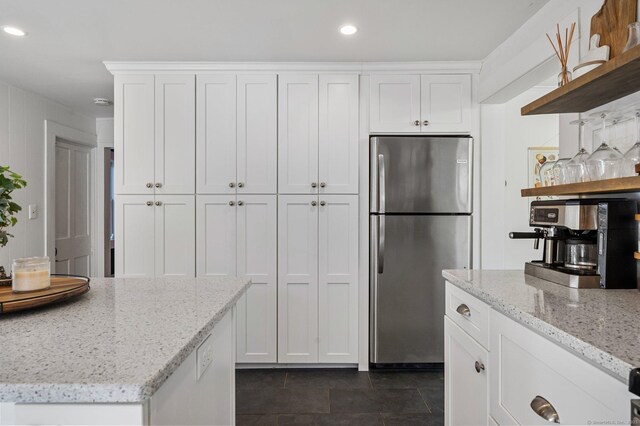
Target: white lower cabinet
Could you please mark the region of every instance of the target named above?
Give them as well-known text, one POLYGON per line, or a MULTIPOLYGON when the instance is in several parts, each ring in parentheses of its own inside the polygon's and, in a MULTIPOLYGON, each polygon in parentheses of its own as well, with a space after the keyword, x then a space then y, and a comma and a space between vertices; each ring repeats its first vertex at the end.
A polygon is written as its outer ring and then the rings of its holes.
POLYGON ((278 361, 282 363, 342 363, 357 362, 357 295, 358 255, 357 196, 347 195, 318 196, 314 195, 280 195, 279 200, 278 227, 278 361))
POLYGON ((277 312, 277 284, 276 280, 277 266, 277 221, 276 217, 277 209, 276 195, 238 195, 236 200, 236 195, 197 195, 197 227, 199 231, 197 241, 197 276, 228 276, 243 275, 249 277, 252 282, 251 286, 237 303, 237 362, 277 362, 277 312))
POLYGON ((156 276, 191 277, 195 276, 195 206, 194 195, 117 195, 115 205, 115 225, 116 277, 151 277, 156 276))

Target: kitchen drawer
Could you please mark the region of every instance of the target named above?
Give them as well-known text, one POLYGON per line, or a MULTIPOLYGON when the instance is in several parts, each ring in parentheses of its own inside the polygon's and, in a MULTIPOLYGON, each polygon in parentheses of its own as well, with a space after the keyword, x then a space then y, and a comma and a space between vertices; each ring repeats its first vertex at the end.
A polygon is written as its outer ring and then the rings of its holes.
POLYGON ((459 326, 485 348, 489 348, 488 328, 489 306, 476 298, 455 286, 447 282, 446 285, 446 316, 459 326))
POLYGON ((547 407, 549 414, 556 413, 560 424, 625 424, 629 422, 629 402, 633 395, 628 392, 625 385, 583 359, 507 317, 493 310, 490 314, 490 343, 492 349, 489 356, 490 415, 500 424, 543 424, 554 419, 537 414, 532 406, 534 402, 549 403, 552 407, 547 407))

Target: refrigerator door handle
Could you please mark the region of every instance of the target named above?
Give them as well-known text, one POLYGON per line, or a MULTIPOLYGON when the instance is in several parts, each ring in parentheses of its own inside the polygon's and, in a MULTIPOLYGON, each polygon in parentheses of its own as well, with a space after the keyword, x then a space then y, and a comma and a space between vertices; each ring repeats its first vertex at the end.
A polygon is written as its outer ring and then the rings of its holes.
POLYGON ((385 206, 386 202, 385 197, 385 171, 384 154, 378 154, 378 196, 379 208, 378 212, 381 214, 385 214, 385 206))
POLYGON ((384 262, 385 240, 385 216, 381 214, 378 218, 379 229, 378 232, 378 267, 377 269, 379 274, 382 274, 384 271, 384 262))

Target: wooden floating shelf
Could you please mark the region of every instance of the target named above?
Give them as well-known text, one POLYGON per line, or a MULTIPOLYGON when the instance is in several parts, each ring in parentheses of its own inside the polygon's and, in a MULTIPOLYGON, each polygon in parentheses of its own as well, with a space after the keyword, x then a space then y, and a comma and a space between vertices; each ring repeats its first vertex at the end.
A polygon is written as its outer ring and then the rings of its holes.
POLYGON ((521 115, 528 115, 562 113, 573 113, 584 112, 631 94, 640 91, 640 45, 617 56, 591 71, 521 108, 521 115))
POLYGON ((553 186, 521 189, 521 197, 550 196, 579 195, 604 194, 636 192, 640 192, 640 176, 628 177, 604 180, 553 186))

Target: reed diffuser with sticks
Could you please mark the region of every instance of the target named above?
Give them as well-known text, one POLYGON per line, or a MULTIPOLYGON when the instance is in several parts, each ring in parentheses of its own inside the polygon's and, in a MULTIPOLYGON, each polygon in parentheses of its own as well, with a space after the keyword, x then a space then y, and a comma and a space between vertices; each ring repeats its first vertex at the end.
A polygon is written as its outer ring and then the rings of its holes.
POLYGON ((564 44, 563 42, 560 30, 559 24, 557 24, 557 31, 556 35, 557 45, 553 42, 549 34, 546 34, 561 64, 561 71, 558 77, 558 85, 559 87, 569 83, 572 77, 571 73, 567 67, 568 59, 576 23, 574 21, 570 28, 565 28, 565 35, 564 44))

